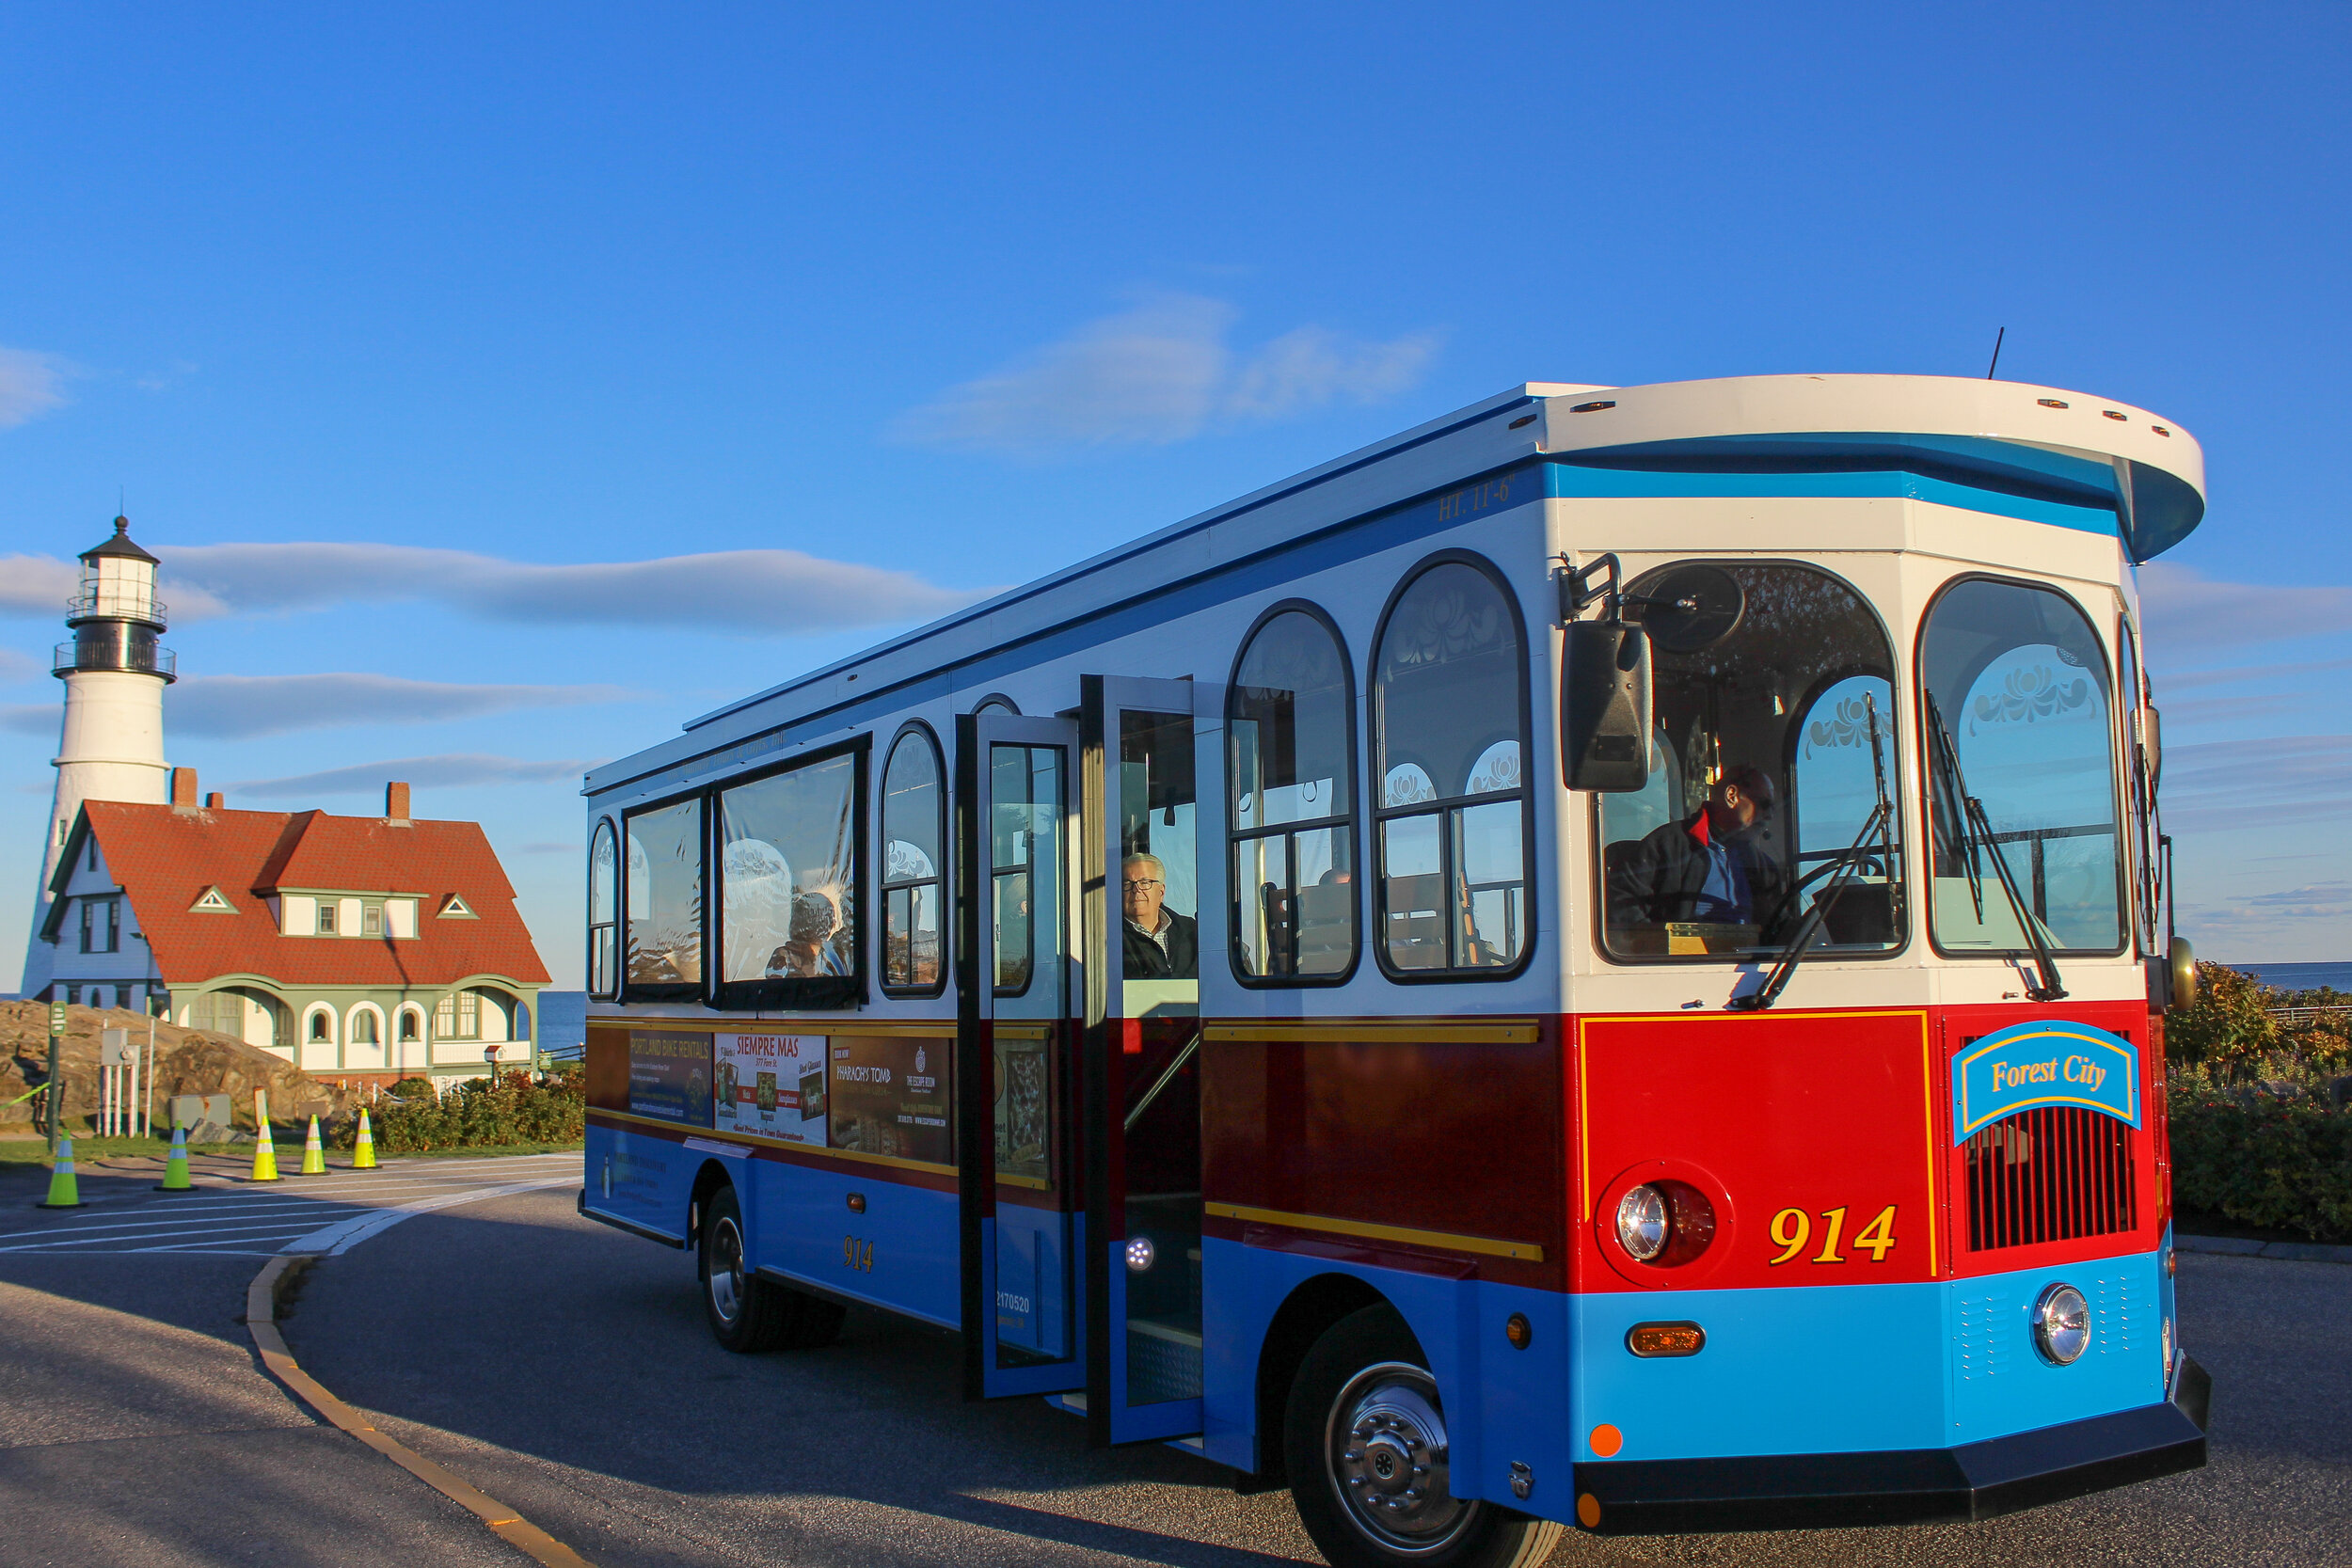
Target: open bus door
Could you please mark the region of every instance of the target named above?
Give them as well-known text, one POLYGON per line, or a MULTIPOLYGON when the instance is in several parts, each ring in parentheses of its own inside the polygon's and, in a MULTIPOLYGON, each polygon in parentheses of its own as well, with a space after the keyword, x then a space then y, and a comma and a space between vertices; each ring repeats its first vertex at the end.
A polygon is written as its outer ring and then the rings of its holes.
POLYGON ((1022 717, 992 710, 958 718, 955 798, 959 994, 957 1150, 960 1183, 962 1317, 967 1398, 1047 1394, 1078 1389, 1085 1383, 1082 1239, 1071 1111, 1074 1057, 1071 1014, 1073 829, 1071 811, 1077 727, 1067 720, 1022 717))
POLYGON ((1194 682, 1088 675, 1081 686, 1083 928, 1099 961, 1086 967, 1083 1145, 1086 1177, 1087 1413, 1091 1442, 1102 1445, 1190 1436, 1202 1431, 1201 1158, 1200 1100, 1199 917, 1202 898, 1223 884, 1216 857, 1203 863, 1198 853, 1194 682), (1150 934, 1131 917, 1153 914, 1150 934))

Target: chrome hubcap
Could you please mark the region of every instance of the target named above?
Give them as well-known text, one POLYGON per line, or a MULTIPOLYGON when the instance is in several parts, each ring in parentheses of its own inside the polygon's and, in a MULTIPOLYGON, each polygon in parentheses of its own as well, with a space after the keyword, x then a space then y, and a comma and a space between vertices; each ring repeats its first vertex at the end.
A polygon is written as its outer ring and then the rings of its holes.
POLYGON ((1434 1381, 1425 1370, 1396 1361, 1366 1368, 1348 1382, 1334 1402, 1326 1443, 1330 1484, 1351 1518, 1365 1533, 1391 1550, 1410 1555, 1435 1553, 1454 1540, 1470 1523, 1477 1505, 1454 1498, 1450 1492, 1448 1444, 1434 1381))
POLYGON ((722 1322, 733 1323, 739 1311, 743 1289, 742 1260, 743 1251, 739 1234, 732 1221, 723 1219, 716 1225, 712 1241, 707 1286, 713 1309, 722 1322))

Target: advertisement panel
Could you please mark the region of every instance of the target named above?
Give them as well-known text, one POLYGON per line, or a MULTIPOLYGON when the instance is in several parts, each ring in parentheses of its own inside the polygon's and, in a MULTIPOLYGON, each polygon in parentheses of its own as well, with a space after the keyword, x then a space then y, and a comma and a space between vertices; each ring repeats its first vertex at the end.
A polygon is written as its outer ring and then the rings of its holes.
POLYGON ((951 1043, 943 1039, 846 1036, 833 1037, 830 1054, 830 1144, 833 1148, 941 1164, 953 1164, 950 1085, 951 1043))
POLYGON ((711 1126, 711 1039, 707 1034, 667 1031, 633 1030, 628 1032, 629 1111, 634 1114, 697 1127, 711 1126))
POLYGON ((825 1037, 722 1031, 714 1036, 714 1127, 785 1142, 824 1146, 826 1126, 825 1037))

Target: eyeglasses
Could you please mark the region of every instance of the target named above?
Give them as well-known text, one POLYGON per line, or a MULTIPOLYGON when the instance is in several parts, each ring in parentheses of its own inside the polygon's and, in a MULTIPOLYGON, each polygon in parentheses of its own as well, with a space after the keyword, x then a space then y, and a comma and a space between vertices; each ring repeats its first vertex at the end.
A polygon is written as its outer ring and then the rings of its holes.
POLYGON ((1122 879, 1123 890, 1132 891, 1144 888, 1164 886, 1164 882, 1158 879, 1122 879))

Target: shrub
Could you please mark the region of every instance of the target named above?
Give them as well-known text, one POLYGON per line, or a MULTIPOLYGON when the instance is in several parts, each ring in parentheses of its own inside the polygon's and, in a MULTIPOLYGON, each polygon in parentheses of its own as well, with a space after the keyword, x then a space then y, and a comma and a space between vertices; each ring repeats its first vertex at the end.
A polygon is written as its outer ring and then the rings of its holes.
POLYGON ((2281 1043, 2281 1029, 2265 1009, 2284 1005, 2280 993, 2245 974, 2215 962, 2199 962, 2199 992, 2193 1006, 2166 1013, 2164 1035, 2167 1055, 2172 1062, 2186 1064, 2243 1063, 2276 1051, 2281 1043))
MULTIPOLYGON (((401 1095, 404 1102, 386 1109, 371 1127, 376 1147, 388 1152, 424 1152, 438 1148, 485 1148, 519 1144, 579 1144, 584 1137, 584 1076, 575 1064, 564 1064, 538 1078, 520 1070, 462 1080, 447 1095, 401 1095)), ((356 1138, 356 1120, 339 1125, 334 1140, 339 1148, 350 1148, 356 1138)), ((398 1087, 423 1081, 408 1080, 398 1087)))
POLYGON ((2274 1056, 2252 1059, 2275 1074, 2263 1088, 2234 1086, 2214 1068, 2174 1069, 2168 1084, 2175 1201, 2185 1207, 2214 1212, 2251 1227, 2293 1231, 2321 1242, 2352 1242, 2352 1110, 2330 1109, 2324 1074, 2306 1063, 2274 1056))

